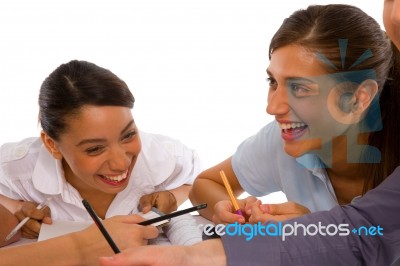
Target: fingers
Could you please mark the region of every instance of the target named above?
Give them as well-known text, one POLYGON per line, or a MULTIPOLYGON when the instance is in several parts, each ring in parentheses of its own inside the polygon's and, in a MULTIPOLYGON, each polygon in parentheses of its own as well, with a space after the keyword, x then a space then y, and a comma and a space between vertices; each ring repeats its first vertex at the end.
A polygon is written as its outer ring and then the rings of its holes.
POLYGON ((269 214, 276 215, 282 215, 287 214, 285 215, 301 214, 303 215, 310 212, 309 209, 295 202, 291 201, 280 204, 269 204, 263 207, 267 209, 267 210, 269 214))
POLYGON ((117 222, 131 224, 136 224, 145 220, 142 216, 138 215, 117 215, 105 220, 104 219, 104 223, 109 223, 109 221, 113 222, 117 222))
MULTIPOLYGON (((105 227, 117 224, 128 224, 135 225, 136 227, 136 224, 145 220, 142 216, 138 215, 118 215, 120 216, 115 216, 111 218, 104 220, 105 227)), ((152 226, 143 226, 137 225, 140 229, 135 229, 133 234, 137 234, 137 231, 139 231, 141 235, 142 235, 144 239, 152 239, 158 236, 159 232, 159 231, 156 227, 152 226)))
POLYGON ((301 205, 294 202, 286 202, 281 204, 261 204, 257 207, 252 208, 252 212, 251 219, 249 219, 249 222, 254 223, 259 221, 264 222, 271 220, 276 221, 283 221, 301 216, 310 213, 309 209, 301 205))
MULTIPOLYGON (((153 226, 143 226, 135 224, 136 223, 144 220, 143 218, 137 215, 122 215, 120 216, 116 216, 103 220, 103 223, 106 229, 119 248, 122 250, 131 247, 136 247, 142 245, 146 245, 149 239, 152 239, 158 236, 159 232, 157 228, 153 226)), ((84 239, 90 239, 90 241, 105 240, 101 235, 98 229, 93 225, 89 227, 85 232, 87 235, 84 239)), ((106 242, 102 242, 108 249, 109 247, 106 242)))
POLYGON ((41 226, 41 222, 43 221, 48 224, 51 224, 52 221, 51 218, 50 208, 46 206, 41 209, 36 209, 39 203, 31 202, 23 202, 20 210, 15 213, 15 217, 16 216, 20 222, 27 217, 30 217, 26 224, 22 227, 21 231, 23 237, 28 238, 37 238, 40 231, 41 226))
POLYGON ((21 228, 21 232, 23 237, 31 239, 39 237, 38 236, 40 231, 41 223, 36 220, 32 219, 31 219, 21 228))
POLYGON ((149 240, 147 239, 152 239, 156 238, 159 234, 159 231, 157 227, 153 226, 145 226, 145 228, 142 232, 143 236, 143 238, 149 240))
POLYGON ((257 202, 257 198, 253 196, 251 196, 247 197, 247 198, 243 200, 245 213, 249 216, 251 215, 251 210, 253 205, 257 202))
POLYGON ((217 202, 214 207, 214 214, 212 220, 215 224, 224 223, 235 223, 237 222, 242 224, 245 223, 245 219, 243 216, 233 213, 234 211, 233 206, 231 202, 227 200, 217 202))
MULTIPOLYGON (((41 219, 40 218, 36 220, 41 220, 42 223, 49 224, 53 223, 52 222, 51 215, 51 211, 49 207, 47 206, 46 206, 40 210, 36 210, 38 211, 42 211, 43 218, 41 219)), ((40 216, 39 213, 38 216, 40 216)))
POLYGON ((276 214, 274 215, 267 212, 265 212, 265 207, 264 209, 262 208, 266 206, 264 205, 272 205, 270 204, 261 205, 261 201, 258 200, 255 204, 253 204, 251 211, 251 215, 248 222, 254 224, 259 222, 264 223, 270 221, 283 221, 291 218, 290 215, 286 214, 282 215, 283 214, 276 214))
POLYGON ((261 207, 261 202, 260 200, 256 200, 251 206, 251 214, 249 218, 249 223, 253 223, 252 224, 260 222, 264 223, 265 222, 271 219, 271 215, 268 214, 263 212, 260 207, 261 207))
POLYGON ((41 221, 42 220, 46 217, 51 217, 50 208, 47 206, 41 209, 35 209, 38 205, 38 203, 30 202, 24 202, 20 211, 16 213, 16 214, 19 220, 21 216, 21 220, 25 218, 25 217, 29 217, 33 219, 41 221))
POLYGON ((160 191, 162 192, 157 192, 157 197, 155 200, 155 205, 158 209, 164 213, 170 213, 173 211, 177 210, 177 202, 175 197, 174 194, 169 191, 160 191))
POLYGON ((141 197, 139 201, 139 208, 143 213, 147 213, 151 208, 153 205, 153 200, 154 196, 153 194, 149 194, 141 197))
POLYGON ((174 195, 169 191, 161 191, 157 192, 154 192, 154 193, 142 196, 139 201, 139 210, 140 208, 143 213, 148 213, 146 212, 150 211, 151 207, 155 207, 157 208, 164 213, 169 213, 176 210, 177 208, 177 202, 174 195))

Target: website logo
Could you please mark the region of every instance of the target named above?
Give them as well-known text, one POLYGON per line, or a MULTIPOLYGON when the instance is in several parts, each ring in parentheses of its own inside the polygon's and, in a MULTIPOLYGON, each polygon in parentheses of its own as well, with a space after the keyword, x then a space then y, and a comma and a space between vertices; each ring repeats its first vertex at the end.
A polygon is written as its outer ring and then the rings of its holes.
POLYGON ((367 226, 361 226, 357 228, 349 229, 351 228, 349 224, 338 224, 340 225, 333 224, 323 225, 320 221, 316 224, 309 224, 305 225, 300 223, 295 222, 292 224, 283 224, 283 222, 262 224, 260 221, 256 224, 241 224, 237 223, 231 224, 219 224, 215 225, 209 224, 204 225, 199 223, 198 228, 207 236, 211 236, 215 234, 222 236, 226 235, 231 236, 245 236, 248 242, 256 236, 271 237, 280 237, 284 242, 288 236, 312 236, 319 235, 328 237, 337 235, 342 236, 347 236, 352 233, 361 236, 383 236, 383 229, 380 225, 374 226, 375 225, 367 226))

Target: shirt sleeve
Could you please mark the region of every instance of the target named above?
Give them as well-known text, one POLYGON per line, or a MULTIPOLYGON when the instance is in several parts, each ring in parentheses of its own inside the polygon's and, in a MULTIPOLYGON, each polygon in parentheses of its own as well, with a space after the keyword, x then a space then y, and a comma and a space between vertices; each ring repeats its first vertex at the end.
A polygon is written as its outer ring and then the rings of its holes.
POLYGON ((334 207, 331 211, 318 212, 285 222, 281 227, 288 229, 300 224, 307 226, 311 224, 319 226, 325 226, 321 232, 326 232, 326 227, 329 226, 330 235, 318 233, 314 235, 298 234, 284 237, 280 236, 255 236, 250 240, 246 240, 246 236, 232 236, 224 235, 222 239, 229 266, 244 265, 366 265, 391 265, 400 255, 400 167, 398 167, 381 185, 370 191, 362 198, 352 205, 334 207), (341 235, 332 229, 339 226, 348 228, 348 233, 341 235), (362 228, 381 228, 380 235, 377 230, 369 231, 369 236, 362 228))
POLYGON ((170 190, 176 188, 185 184, 189 185, 193 184, 194 180, 201 171, 202 170, 200 158, 195 150, 189 148, 178 140, 169 139, 163 141, 165 146, 175 158, 175 167, 173 171, 167 179, 157 186, 157 190, 170 190))

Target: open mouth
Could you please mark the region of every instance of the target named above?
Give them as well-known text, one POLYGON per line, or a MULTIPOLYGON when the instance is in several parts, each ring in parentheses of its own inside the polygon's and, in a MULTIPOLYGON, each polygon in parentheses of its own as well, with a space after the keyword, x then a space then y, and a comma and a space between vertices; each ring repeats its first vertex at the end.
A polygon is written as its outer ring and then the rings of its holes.
POLYGON ((282 131, 281 134, 282 138, 287 141, 295 140, 299 138, 305 133, 308 126, 304 123, 300 122, 293 122, 291 123, 279 123, 279 125, 282 131))
POLYGON ((99 175, 104 182, 108 184, 114 185, 118 185, 122 183, 127 179, 129 170, 128 172, 128 170, 123 173, 118 175, 99 175))

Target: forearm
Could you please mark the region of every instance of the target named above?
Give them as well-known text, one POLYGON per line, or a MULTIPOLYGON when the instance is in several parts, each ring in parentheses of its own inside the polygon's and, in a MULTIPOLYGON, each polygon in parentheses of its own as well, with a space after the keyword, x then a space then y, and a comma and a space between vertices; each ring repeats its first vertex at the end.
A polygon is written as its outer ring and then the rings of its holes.
POLYGON ((44 265, 42 266, 51 265, 83 265, 85 261, 84 255, 85 250, 90 248, 79 244, 79 240, 72 235, 64 236, 30 244, 4 248, 0 249, 0 256, 1 264, 5 266, 24 265, 44 265))
POLYGON ((210 220, 211 220, 214 213, 214 205, 218 202, 222 200, 228 200, 229 198, 225 188, 220 184, 210 179, 197 178, 195 181, 192 189, 189 194, 189 198, 193 205, 196 205, 202 203, 207 203, 207 208, 200 211, 199 212, 202 216, 210 220))
MULTIPOLYGON (((373 246, 377 242, 369 243, 364 243, 356 238, 350 231, 350 235, 340 236, 338 231, 335 235, 327 235, 325 228, 320 231, 326 235, 318 234, 313 234, 318 226, 326 226, 332 224, 337 226, 343 222, 333 216, 338 215, 343 218, 342 214, 336 213, 321 212, 305 216, 301 218, 281 223, 270 223, 262 226, 269 226, 268 232, 266 229, 259 229, 260 224, 257 224, 257 233, 262 232, 266 235, 245 233, 247 234, 224 235, 222 238, 227 258, 227 264, 230 266, 237 266, 245 264, 250 261, 256 265, 345 265, 356 265, 362 263, 362 257, 360 253, 361 245, 373 246), (309 224, 313 224, 310 230, 312 234, 304 235, 304 228, 308 228, 309 224), (293 228, 297 228, 295 234, 293 228)), ((331 225, 330 232, 335 231, 331 225)))
POLYGON ((217 202, 224 200, 229 200, 229 196, 224 185, 220 174, 221 170, 223 170, 229 182, 233 192, 235 196, 241 195, 244 191, 240 185, 234 172, 232 167, 231 160, 231 156, 225 160, 217 165, 204 171, 195 179, 192 190, 189 194, 189 198, 193 205, 203 203, 207 203, 208 207, 200 212, 201 215, 210 220, 211 220, 214 213, 214 207, 217 202))
MULTIPOLYGON (((111 248, 100 231, 95 225, 91 225, 87 229, 77 232, 39 242, 30 244, 0 249, 0 264, 13 266, 16 265, 91 265, 98 265, 98 258, 101 256, 110 256, 114 254, 111 248)), ((103 223, 110 235, 121 250, 131 247, 136 247, 147 244, 147 240, 157 237, 159 232, 157 228, 150 226, 143 227, 135 224, 144 220, 140 216, 130 215, 125 216, 117 216, 104 220, 103 223)))
POLYGON ((0 205, 0 215, 1 219, 0 232, 0 247, 4 246, 16 241, 20 238, 20 233, 16 234, 13 238, 7 241, 4 241, 6 237, 13 229, 18 223, 18 219, 7 209, 4 206, 0 205))
POLYGON ((0 205, 2 205, 12 213, 14 213, 20 209, 21 205, 21 201, 12 199, 0 194, 0 205))
POLYGON ((200 242, 192 246, 187 247, 188 253, 187 251, 187 256, 192 261, 187 265, 197 265, 202 266, 200 265, 208 266, 212 265, 219 266, 223 266, 227 265, 226 262, 226 257, 225 253, 224 248, 220 239, 211 239, 213 240, 208 240, 200 242))
MULTIPOLYGON (((355 204, 342 207, 338 206, 329 211, 317 212, 285 222, 281 226, 290 225, 313 225, 312 228, 319 228, 322 226, 322 235, 319 229, 316 235, 308 235, 304 236, 302 227, 298 226, 297 235, 286 236, 284 240, 272 226, 269 231, 276 235, 255 236, 250 240, 246 240, 247 236, 230 236, 226 235, 222 237, 228 260, 228 266, 241 265, 250 260, 255 264, 260 263, 265 265, 354 265, 367 262, 373 265, 390 265, 400 254, 400 215, 398 211, 400 207, 400 167, 380 185, 367 193, 364 197, 358 200, 355 204), (353 234, 352 229, 366 228, 372 235, 366 235, 365 230, 353 234), (346 232, 333 230, 342 224, 350 231, 346 232), (378 229, 377 225, 382 229, 381 234, 376 230, 369 231, 369 227, 378 229), (329 231, 332 235, 326 234, 328 224, 330 227, 329 231)), ((280 232, 286 232, 282 228, 280 232)), ((315 233, 315 229, 310 230, 315 233)))

